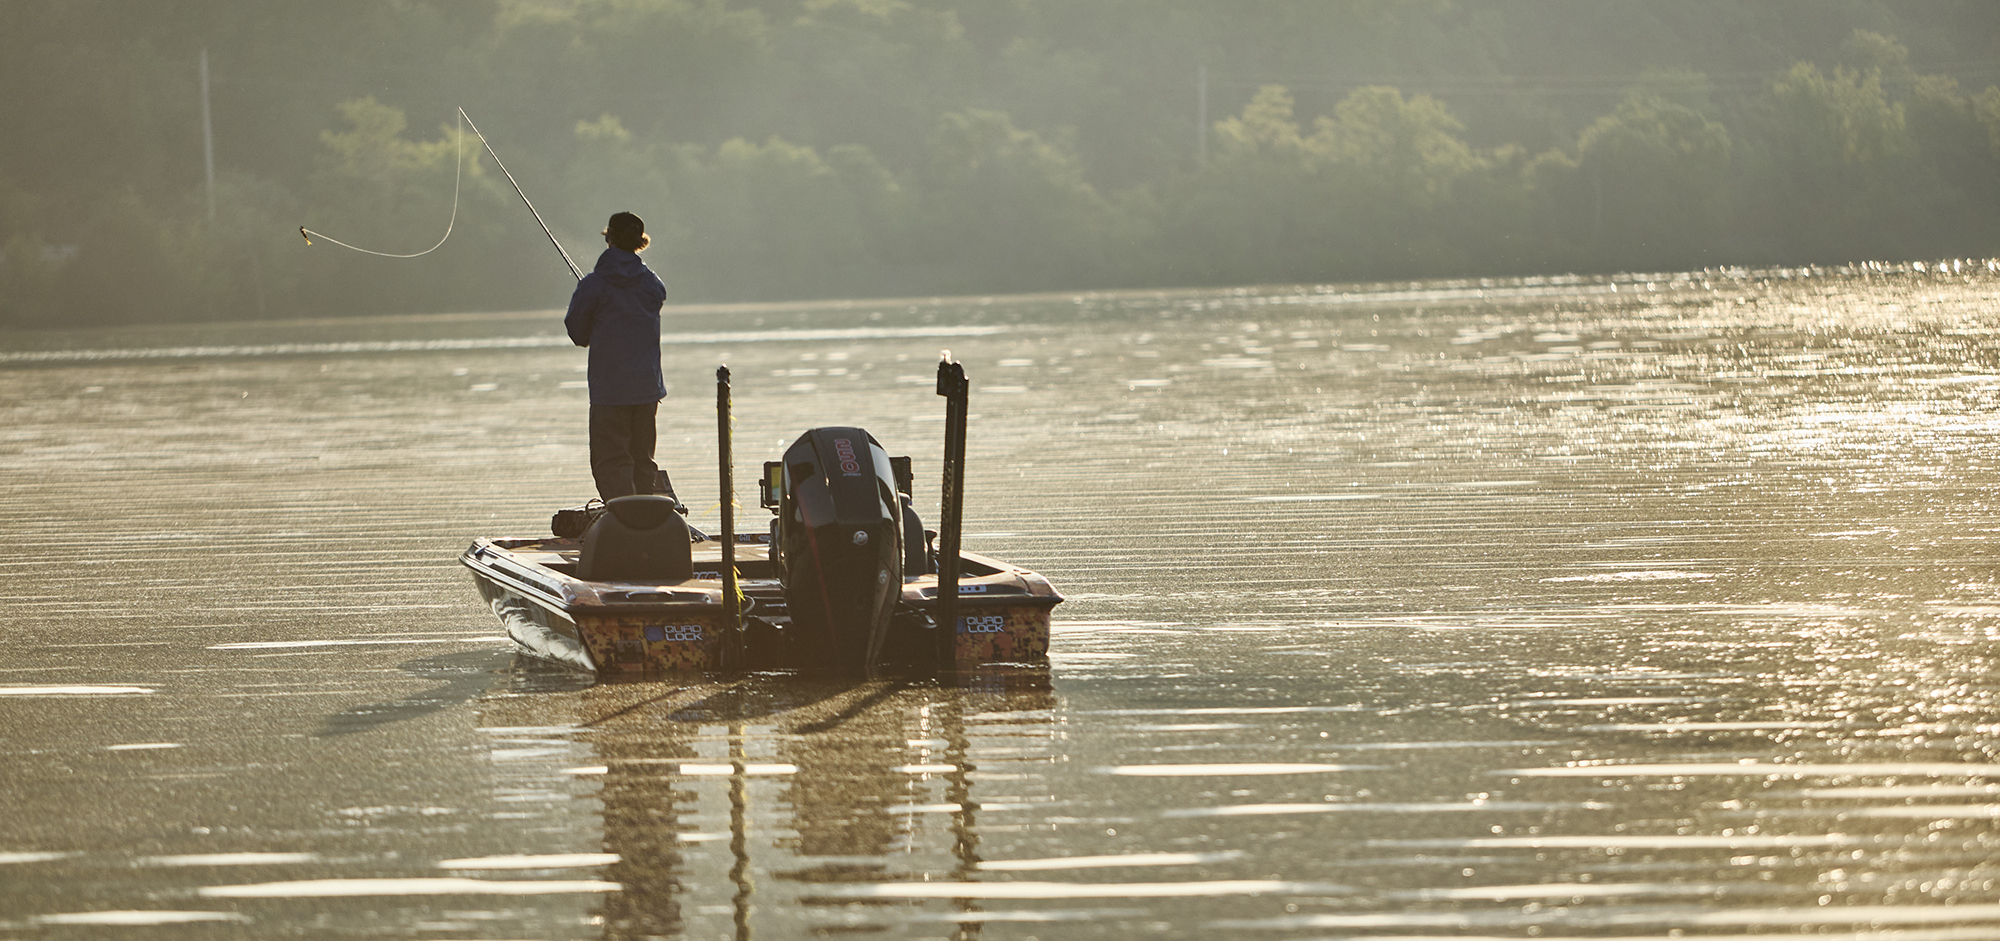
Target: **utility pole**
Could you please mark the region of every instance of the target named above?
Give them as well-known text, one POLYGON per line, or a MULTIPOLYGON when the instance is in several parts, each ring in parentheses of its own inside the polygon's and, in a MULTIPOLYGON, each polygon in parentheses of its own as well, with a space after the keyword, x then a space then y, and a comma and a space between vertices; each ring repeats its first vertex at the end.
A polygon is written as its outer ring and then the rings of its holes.
POLYGON ((200 58, 200 78, 208 217, 211 224, 215 223, 216 215, 214 157, 209 89, 208 58, 206 48, 202 47, 200 58))
POLYGON ((1206 166, 1208 159, 1208 79, 1205 63, 1197 63, 1197 125, 1198 161, 1200 166, 1206 166))

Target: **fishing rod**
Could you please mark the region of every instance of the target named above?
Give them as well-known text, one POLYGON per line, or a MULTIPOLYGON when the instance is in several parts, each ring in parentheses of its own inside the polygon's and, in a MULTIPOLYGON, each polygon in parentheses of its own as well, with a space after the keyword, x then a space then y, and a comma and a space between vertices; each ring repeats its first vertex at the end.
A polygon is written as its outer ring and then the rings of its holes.
POLYGON ((479 138, 486 151, 494 160, 529 210, 560 255, 575 278, 580 281, 584 275, 571 257, 559 242, 495 152, 487 140, 461 106, 458 113, 479 138))

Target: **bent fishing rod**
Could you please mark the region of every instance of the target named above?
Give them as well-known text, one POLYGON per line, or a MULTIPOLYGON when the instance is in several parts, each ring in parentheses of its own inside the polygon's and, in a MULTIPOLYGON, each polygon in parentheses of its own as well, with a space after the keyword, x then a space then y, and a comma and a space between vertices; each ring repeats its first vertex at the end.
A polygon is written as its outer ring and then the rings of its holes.
MULTIPOLYGON (((560 243, 482 133, 461 106, 456 113, 465 126, 470 127, 535 219, 561 257, 575 279, 581 281, 583 273, 560 243)), ((458 204, 459 184, 455 178, 452 216, 443 238, 429 249, 411 254, 394 254, 370 250, 349 244, 301 226, 298 230, 309 246, 314 236, 318 236, 325 241, 368 254, 394 258, 415 258, 435 250, 450 236, 454 225, 458 204)), ((458 173, 462 178, 462 157, 454 164, 459 167, 458 173)))
POLYGON ((564 261, 576 280, 581 281, 583 274, 571 257, 556 238, 495 152, 483 135, 460 106, 458 113, 479 138, 488 153, 494 160, 543 230, 564 261))

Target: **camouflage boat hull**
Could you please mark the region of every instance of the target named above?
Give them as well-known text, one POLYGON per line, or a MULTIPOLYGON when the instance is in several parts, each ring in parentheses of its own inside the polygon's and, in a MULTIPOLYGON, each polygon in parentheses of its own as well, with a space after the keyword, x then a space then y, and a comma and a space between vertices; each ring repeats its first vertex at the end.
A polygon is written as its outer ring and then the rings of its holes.
MULTIPOLYGON (((643 676, 724 672, 751 669, 791 669, 812 672, 822 667, 820 645, 800 640, 768 556, 768 542, 761 535, 740 537, 734 553, 745 610, 741 628, 727 623, 717 543, 695 543, 693 578, 665 584, 585 580, 575 575, 580 542, 573 538, 477 539, 461 556, 485 601, 523 652, 597 674, 643 676)), ((937 576, 906 578, 876 665, 886 671, 957 672, 993 663, 1046 663, 1052 609, 1063 600, 1046 578, 1028 570, 966 551, 962 556, 956 623, 949 632, 936 625, 937 576)))

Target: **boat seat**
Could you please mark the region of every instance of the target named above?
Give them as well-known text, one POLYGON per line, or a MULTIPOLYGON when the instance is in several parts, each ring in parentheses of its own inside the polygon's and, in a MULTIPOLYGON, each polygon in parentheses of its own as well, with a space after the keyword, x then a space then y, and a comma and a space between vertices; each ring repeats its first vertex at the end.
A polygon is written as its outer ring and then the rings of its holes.
POLYGON ((589 581, 633 581, 663 583, 685 581, 693 576, 690 532, 673 499, 656 493, 615 498, 606 503, 606 512, 583 533, 577 576, 589 581))

